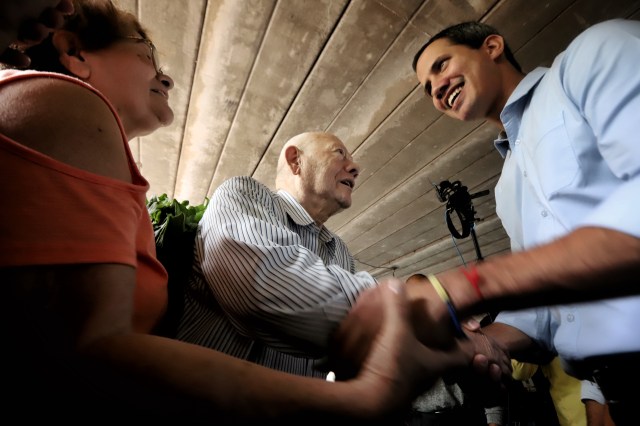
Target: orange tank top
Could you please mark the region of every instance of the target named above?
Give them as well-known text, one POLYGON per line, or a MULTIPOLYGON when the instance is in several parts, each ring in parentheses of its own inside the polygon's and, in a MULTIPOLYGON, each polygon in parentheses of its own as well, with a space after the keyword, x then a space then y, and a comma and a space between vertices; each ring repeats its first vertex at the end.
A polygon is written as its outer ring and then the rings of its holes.
POLYGON ((149 184, 141 175, 132 157, 121 122, 109 101, 95 89, 80 80, 62 74, 8 70, 0 72, 0 87, 20 79, 39 78, 57 78, 73 82, 87 88, 101 97, 110 108, 118 122, 132 177, 132 183, 125 182, 77 169, 22 145, 0 133, 0 199, 5 205, 0 224, 0 267, 92 263, 119 263, 136 267, 136 286, 133 325, 137 332, 151 332, 165 312, 167 303, 167 273, 156 258, 153 229, 146 207, 146 194, 149 184))

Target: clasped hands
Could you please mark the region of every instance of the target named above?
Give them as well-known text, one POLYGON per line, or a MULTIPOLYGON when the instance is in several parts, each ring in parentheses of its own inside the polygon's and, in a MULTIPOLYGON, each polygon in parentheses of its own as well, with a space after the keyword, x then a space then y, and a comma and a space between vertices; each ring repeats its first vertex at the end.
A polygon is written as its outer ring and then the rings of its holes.
MULTIPOLYGON (((462 320, 464 337, 457 337, 448 312, 441 299, 423 283, 412 282, 403 286, 408 300, 408 322, 415 341, 411 349, 416 355, 408 359, 418 365, 411 371, 417 371, 418 377, 409 377, 415 395, 427 390, 437 378, 442 377, 447 381, 456 381, 465 392, 478 392, 480 397, 491 396, 484 399, 486 406, 496 405, 492 403, 504 388, 507 381, 511 379, 511 364, 508 351, 491 337, 484 334, 478 322, 472 319, 462 320)), ((385 321, 385 314, 380 287, 375 287, 362 293, 346 318, 340 325, 332 339, 330 354, 330 364, 338 380, 346 380, 358 374, 361 365, 365 363, 371 349, 385 321)))

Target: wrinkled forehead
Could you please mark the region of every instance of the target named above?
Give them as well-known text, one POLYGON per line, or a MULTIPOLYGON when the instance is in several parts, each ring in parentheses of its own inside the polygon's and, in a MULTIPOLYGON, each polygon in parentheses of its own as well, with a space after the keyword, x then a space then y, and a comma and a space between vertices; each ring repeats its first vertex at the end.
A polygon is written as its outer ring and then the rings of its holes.
POLYGON ((316 149, 327 150, 331 150, 337 148, 347 149, 340 139, 334 135, 326 133, 319 133, 314 136, 313 145, 316 149))
POLYGON ((340 138, 330 133, 322 132, 307 132, 294 138, 293 142, 308 158, 318 158, 323 157, 327 154, 340 150, 344 152, 347 157, 351 158, 349 151, 340 138))

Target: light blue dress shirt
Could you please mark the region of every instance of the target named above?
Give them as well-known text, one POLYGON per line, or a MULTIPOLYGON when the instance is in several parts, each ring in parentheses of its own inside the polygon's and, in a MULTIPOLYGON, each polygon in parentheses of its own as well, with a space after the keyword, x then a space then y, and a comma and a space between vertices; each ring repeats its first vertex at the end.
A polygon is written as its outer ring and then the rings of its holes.
MULTIPOLYGON (((501 115, 507 137, 496 141, 496 146, 505 159, 503 170, 495 191, 498 214, 509 237, 514 251, 525 249, 553 240, 581 227, 594 226, 617 230, 640 238, 640 21, 612 20, 595 25, 579 35, 548 69, 539 67, 524 78, 509 99, 501 115)), ((587 356, 640 350, 640 297, 628 297, 588 303, 501 313, 495 320, 517 327, 549 350, 555 351, 565 360, 579 360, 587 356)), ((640 286, 640 277, 629 277, 629 286, 640 286)))

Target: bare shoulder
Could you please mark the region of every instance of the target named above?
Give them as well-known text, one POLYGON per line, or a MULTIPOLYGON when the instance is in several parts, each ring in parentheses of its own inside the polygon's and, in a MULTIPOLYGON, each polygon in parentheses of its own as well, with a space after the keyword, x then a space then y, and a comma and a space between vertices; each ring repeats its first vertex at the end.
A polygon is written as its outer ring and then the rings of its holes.
POLYGON ((123 140, 115 117, 107 104, 96 94, 85 87, 63 79, 42 77, 15 81, 0 88, 0 132, 17 142, 69 165, 94 173, 126 181, 131 181, 123 140))

